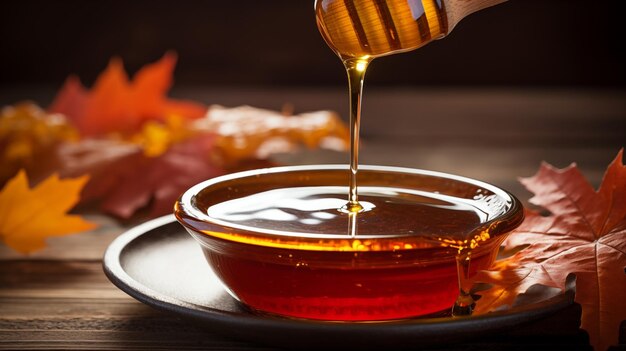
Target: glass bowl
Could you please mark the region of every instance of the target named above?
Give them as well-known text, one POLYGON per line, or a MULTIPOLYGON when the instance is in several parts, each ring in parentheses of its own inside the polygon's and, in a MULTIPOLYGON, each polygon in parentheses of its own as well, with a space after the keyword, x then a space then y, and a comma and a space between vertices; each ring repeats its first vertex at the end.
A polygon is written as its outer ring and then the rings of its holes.
POLYGON ((359 170, 359 198, 365 210, 359 213, 348 213, 340 208, 347 202, 349 170, 345 165, 315 165, 271 168, 236 173, 207 180, 187 190, 175 204, 175 217, 199 243, 208 263, 231 295, 252 311, 286 317, 333 321, 382 321, 428 315, 450 310, 463 292, 464 282, 478 270, 488 268, 494 261, 500 245, 508 233, 523 221, 523 207, 514 196, 502 189, 476 180, 438 172, 397 167, 361 166, 359 170))

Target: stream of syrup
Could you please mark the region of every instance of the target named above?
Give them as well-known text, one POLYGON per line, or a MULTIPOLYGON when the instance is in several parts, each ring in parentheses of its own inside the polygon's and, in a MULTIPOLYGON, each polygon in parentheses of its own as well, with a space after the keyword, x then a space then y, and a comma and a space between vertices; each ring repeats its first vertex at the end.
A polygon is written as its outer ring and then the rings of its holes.
MULTIPOLYGON (((363 209, 358 198, 358 177, 359 135, 362 106, 362 96, 365 73, 369 64, 374 58, 417 49, 435 39, 441 38, 447 33, 448 25, 444 6, 442 0, 373 0, 369 1, 349 0, 317 0, 315 6, 317 24, 323 37, 332 50, 341 58, 348 76, 350 103, 350 135, 351 139, 350 170, 348 201, 341 209, 349 213, 349 222, 354 234, 358 225, 357 216, 363 209)), ((470 273, 471 250, 460 246, 457 261, 460 294, 452 311, 458 315, 471 314, 474 302, 469 294, 467 284, 470 273)))
POLYGON ((343 207, 346 211, 359 213, 364 208, 359 204, 357 182, 359 150, 359 133, 361 116, 362 94, 365 74, 369 64, 374 58, 415 49, 435 39, 443 37, 447 29, 446 17, 442 2, 435 0, 377 0, 369 1, 347 0, 317 0, 316 5, 316 18, 320 32, 330 47, 341 59, 348 75, 350 104, 350 126, 351 148, 348 203, 343 207))

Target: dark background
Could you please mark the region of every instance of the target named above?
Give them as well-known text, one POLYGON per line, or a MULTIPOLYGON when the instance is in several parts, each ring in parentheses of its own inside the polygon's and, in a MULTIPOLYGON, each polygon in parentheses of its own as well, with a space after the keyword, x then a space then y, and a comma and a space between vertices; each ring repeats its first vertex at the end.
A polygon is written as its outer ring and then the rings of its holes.
MULTIPOLYGON (((325 44, 317 31, 313 10, 313 0, 239 0, 215 1, 167 0, 51 1, 25 0, 0 3, 0 42, 0 87, 36 84, 60 85, 68 74, 75 73, 89 86, 111 56, 121 55, 129 72, 134 72, 143 64, 157 60, 167 50, 174 50, 180 54, 176 72, 176 85, 237 86, 343 86, 345 79, 340 62, 325 44)), ((416 52, 376 60, 368 72, 368 84, 387 86, 476 85, 624 87, 626 74, 625 42, 620 26, 623 19, 616 0, 513 0, 465 18, 445 40, 437 41, 416 52)))

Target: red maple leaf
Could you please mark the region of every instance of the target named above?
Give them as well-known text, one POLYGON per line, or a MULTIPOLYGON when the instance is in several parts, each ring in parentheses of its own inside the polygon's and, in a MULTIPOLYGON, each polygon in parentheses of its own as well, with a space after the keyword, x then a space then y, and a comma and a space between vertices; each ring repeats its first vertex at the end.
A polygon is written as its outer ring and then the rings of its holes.
POLYGON ((82 136, 94 136, 113 132, 130 133, 137 131, 146 120, 162 120, 171 115, 177 115, 187 118, 198 118, 205 115, 207 108, 199 103, 167 99, 166 94, 172 84, 172 77, 177 58, 174 53, 168 52, 157 62, 146 65, 136 73, 132 82, 127 76, 120 58, 113 58, 106 69, 98 78, 90 92, 84 88, 77 77, 73 76, 69 77, 49 108, 51 113, 61 113, 67 116, 79 130, 82 136))
POLYGON ((597 350, 605 350, 609 345, 617 343, 620 323, 626 317, 626 168, 622 163, 623 149, 608 167, 599 189, 595 191, 574 164, 561 170, 544 163, 534 177, 521 179, 522 184, 535 195, 529 201, 549 211, 549 215, 545 216, 535 211, 527 211, 526 221, 507 238, 506 248, 510 249, 524 245, 528 246, 512 256, 496 263, 497 271, 482 272, 475 280, 496 284, 495 288, 482 293, 483 297, 478 304, 478 313, 508 305, 512 305, 516 297, 532 286, 538 284, 561 288, 565 287, 566 279, 569 274, 576 274, 576 300, 583 307, 581 327, 589 333, 591 342, 597 350))
POLYGON ((189 187, 209 178, 222 174, 226 172, 209 159, 213 147, 214 135, 205 134, 172 146, 164 153, 156 157, 146 156, 138 146, 111 140, 89 140, 81 143, 65 145, 61 152, 61 158, 64 165, 64 174, 69 175, 90 173, 92 179, 85 188, 82 194, 83 201, 99 199, 103 211, 121 218, 129 218, 137 211, 149 205, 151 217, 172 212, 174 201, 189 187))

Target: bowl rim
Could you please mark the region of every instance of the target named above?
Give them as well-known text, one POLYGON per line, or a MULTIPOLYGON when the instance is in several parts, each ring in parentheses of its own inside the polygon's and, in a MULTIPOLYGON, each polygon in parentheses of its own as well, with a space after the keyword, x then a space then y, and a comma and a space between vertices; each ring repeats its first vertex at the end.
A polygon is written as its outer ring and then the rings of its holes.
MULTIPOLYGON (((211 236, 211 235, 195 227, 182 217, 186 216, 193 220, 208 223, 256 235, 261 237, 276 238, 283 238, 322 239, 327 241, 357 239, 363 240, 370 239, 395 239, 411 237, 407 235, 359 235, 352 237, 345 234, 330 233, 326 234, 308 233, 310 234, 288 232, 258 228, 254 228, 218 219, 212 218, 195 206, 195 197, 202 191, 215 184, 240 178, 253 177, 288 172, 327 171, 349 171, 348 165, 342 164, 316 164, 309 165, 283 166, 257 169, 238 172, 220 176, 203 181, 191 187, 180 196, 175 205, 175 215, 178 221, 185 227, 204 236, 211 236)), ((506 201, 508 206, 506 212, 484 222, 477 226, 472 232, 490 228, 495 223, 508 223, 503 231, 509 231, 517 227, 523 220, 523 208, 520 201, 511 193, 495 185, 471 178, 443 172, 404 167, 373 165, 360 165, 358 170, 391 173, 399 173, 443 178, 476 186, 489 191, 506 201)))

